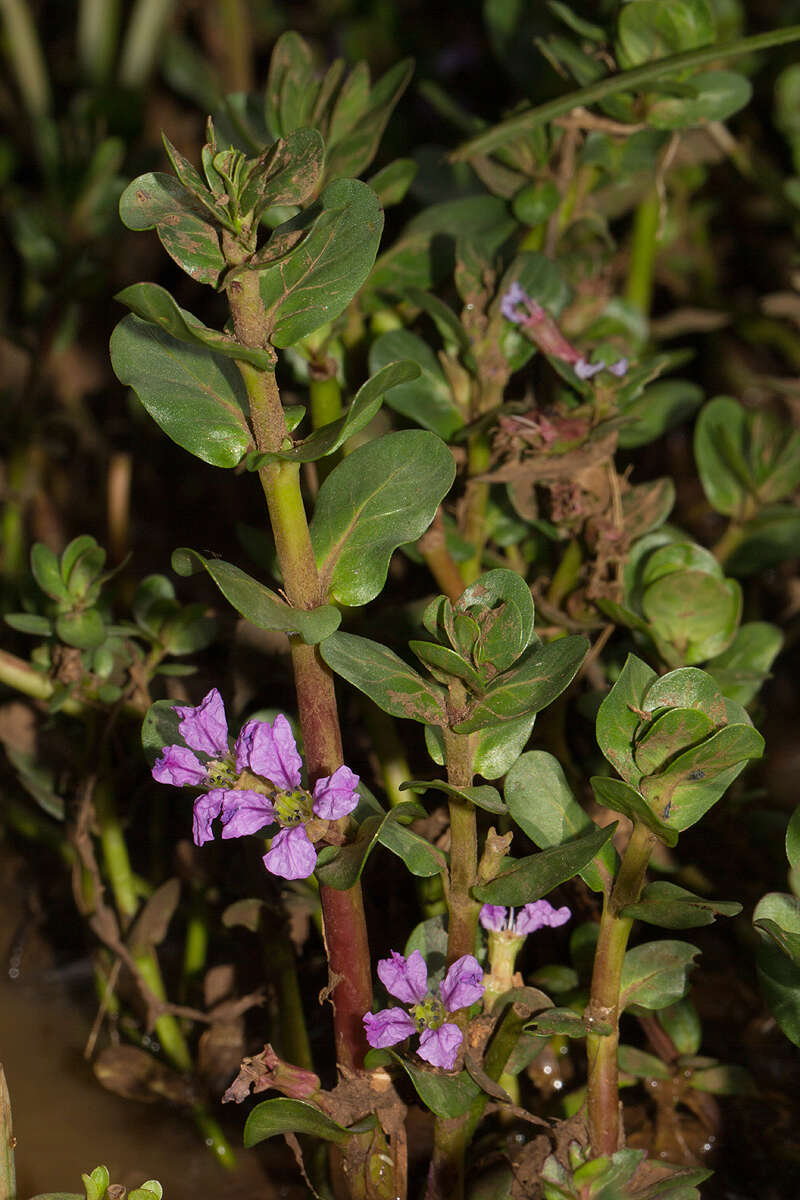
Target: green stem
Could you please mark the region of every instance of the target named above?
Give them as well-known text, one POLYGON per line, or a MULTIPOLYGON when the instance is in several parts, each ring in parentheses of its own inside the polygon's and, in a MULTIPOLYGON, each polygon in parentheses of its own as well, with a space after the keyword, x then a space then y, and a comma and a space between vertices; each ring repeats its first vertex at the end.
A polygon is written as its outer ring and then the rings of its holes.
POLYGON ((555 607, 560 607, 562 602, 577 585, 582 561, 582 552, 578 539, 572 539, 567 545, 557 568, 552 578, 547 595, 547 602, 555 607))
POLYGON ((126 87, 138 89, 145 85, 155 66, 162 48, 165 29, 173 10, 175 0, 137 0, 129 21, 121 52, 119 70, 119 82, 126 87))
POLYGON ((120 28, 120 0, 81 0, 77 26, 77 41, 79 58, 87 76, 95 85, 107 82, 110 76, 114 60, 120 28))
MULTIPOLYGON (((312 428, 316 430, 340 418, 343 412, 343 407, 341 387, 335 373, 325 377, 314 377, 312 368, 312 377, 310 383, 310 412, 312 428)), ((317 477, 320 485, 342 458, 341 450, 316 461, 317 477)))
POLYGON ((139 904, 136 886, 122 827, 117 813, 109 779, 100 779, 95 786, 93 800, 105 870, 110 882, 116 906, 123 929, 127 929, 138 911, 139 904))
POLYGON ((626 71, 616 72, 588 86, 513 116, 465 142, 449 155, 452 160, 468 159, 475 155, 488 153, 528 132, 535 127, 552 121, 578 107, 588 107, 619 93, 634 89, 688 69, 751 53, 800 40, 800 24, 743 38, 723 45, 717 44, 660 59, 626 71))
POLYGON ((626 291, 626 298, 637 306, 645 316, 649 316, 651 308, 660 216, 660 201, 657 191, 653 187, 639 203, 635 214, 630 252, 630 260, 626 291))
POLYGON ((283 928, 267 925, 264 929, 264 951, 268 975, 275 980, 277 997, 277 1008, 280 1023, 275 1040, 278 1053, 289 1062, 309 1072, 313 1071, 313 1061, 297 974, 295 954, 291 941, 283 928))
POLYGON ((468 445, 468 473, 471 479, 467 486, 466 511, 463 530, 465 539, 475 547, 475 555, 461 566, 461 574, 467 586, 476 580, 481 572, 482 555, 486 537, 485 518, 489 495, 489 483, 484 481, 477 481, 472 477, 480 475, 488 470, 491 462, 491 447, 487 434, 479 433, 470 438, 468 445))
POLYGON ((632 919, 619 916, 622 910, 639 899, 644 883, 648 862, 657 837, 644 826, 637 824, 634 828, 611 895, 604 905, 595 957, 588 1014, 590 1019, 611 1027, 610 1034, 588 1034, 587 1041, 588 1075, 587 1105, 590 1140, 593 1155, 611 1155, 619 1148, 620 1126, 618 1064, 620 984, 632 919))
MULTIPOLYGON (((466 954, 474 954, 480 905, 470 894, 477 882, 478 856, 476 808, 468 801, 453 797, 449 801, 450 823, 450 874, 448 894, 449 915, 447 960, 449 964, 466 954)), ((457 788, 470 787, 473 778, 474 736, 460 735, 444 730, 448 782, 457 788)))
POLYGON ((226 54, 226 91, 233 93, 251 93, 254 89, 252 62, 253 35, 248 7, 246 0, 218 0, 226 54))
POLYGON ((460 568, 453 558, 447 546, 445 531, 440 509, 429 528, 418 541, 417 547, 441 592, 448 597, 452 603, 456 602, 466 587, 460 568))
POLYGON ((52 98, 46 62, 33 18, 25 0, 0 0, 0 15, 3 19, 5 34, 6 56, 11 69, 15 75, 25 107, 31 118, 37 120, 47 115, 51 109, 52 98))
POLYGON ((201 895, 196 892, 193 897, 185 935, 182 971, 182 987, 185 991, 191 983, 200 977, 206 968, 209 937, 207 917, 201 895))

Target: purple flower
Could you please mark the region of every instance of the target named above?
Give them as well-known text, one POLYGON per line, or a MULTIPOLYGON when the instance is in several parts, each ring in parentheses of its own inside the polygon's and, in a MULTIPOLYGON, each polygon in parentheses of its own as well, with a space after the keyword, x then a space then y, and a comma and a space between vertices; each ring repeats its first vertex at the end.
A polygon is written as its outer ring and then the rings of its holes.
POLYGON ((579 379, 584 380, 588 380, 601 371, 605 369, 606 363, 602 360, 591 365, 585 358, 580 358, 574 365, 574 370, 579 379))
POLYGON ((628 359, 624 357, 607 367, 608 371, 617 377, 622 378, 627 372, 629 365, 628 359))
POLYGON ((544 899, 526 904, 516 915, 513 908, 507 909, 502 906, 484 904, 479 915, 481 925, 488 931, 498 933, 507 933, 517 937, 522 937, 546 927, 559 927, 570 919, 572 914, 567 906, 556 909, 544 899))
POLYGON ((311 875, 316 865, 317 855, 303 824, 281 829, 272 840, 271 847, 263 859, 266 869, 275 875, 287 879, 304 879, 311 875))
POLYGON ((440 986, 438 998, 428 990, 426 965, 419 949, 407 957, 391 950, 391 957, 378 962, 377 973, 389 993, 410 1007, 410 1014, 396 1007, 364 1015, 363 1021, 368 1042, 373 1047, 384 1048, 397 1044, 417 1032, 421 1035, 417 1052, 419 1056, 436 1067, 452 1071, 464 1036, 456 1023, 446 1021, 446 1015, 471 1005, 481 998, 484 992, 482 969, 473 955, 465 955, 452 964, 440 986))
POLYGON ((357 806, 359 777, 342 765, 331 776, 317 780, 312 795, 302 787, 301 760, 288 719, 279 713, 272 723, 252 719, 243 726, 232 750, 229 746, 228 729, 222 697, 213 688, 196 707, 175 706, 181 736, 186 744, 165 747, 152 772, 157 782, 203 789, 194 804, 193 837, 198 847, 214 839, 212 821, 221 820, 223 840, 257 833, 274 822, 281 826, 263 860, 268 871, 289 880, 309 877, 316 865, 317 855, 305 826, 314 817, 328 822, 348 815, 357 806))
POLYGON ((505 318, 513 323, 518 324, 524 320, 524 316, 516 311, 519 305, 531 303, 530 298, 518 281, 514 281, 502 298, 500 307, 501 313, 505 318))

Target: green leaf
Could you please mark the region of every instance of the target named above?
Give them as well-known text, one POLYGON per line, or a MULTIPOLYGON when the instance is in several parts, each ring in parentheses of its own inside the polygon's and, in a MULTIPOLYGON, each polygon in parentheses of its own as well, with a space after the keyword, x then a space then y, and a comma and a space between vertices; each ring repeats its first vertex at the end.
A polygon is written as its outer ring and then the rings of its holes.
POLYGON ((233 338, 206 326, 192 314, 181 308, 167 290, 157 284, 144 282, 133 285, 116 294, 115 299, 129 307, 137 316, 150 323, 156 325, 177 340, 193 345, 203 345, 226 357, 248 362, 259 369, 272 369, 272 358, 266 350, 244 346, 233 338))
POLYGON ((265 92, 265 120, 273 136, 285 136, 307 121, 311 114, 317 90, 311 49, 301 36, 292 30, 282 34, 273 48, 265 92))
POLYGON ((497 789, 487 785, 459 788, 440 780, 411 780, 400 784, 400 790, 410 790, 422 795, 429 790, 434 790, 443 792, 449 796, 462 799, 486 811, 499 814, 508 811, 497 789))
POLYGON ((794 966, 800 968, 800 899, 792 895, 772 892, 766 895, 760 900, 753 914, 753 925, 769 937, 792 962, 794 966))
POLYGON ((331 635, 340 626, 341 614, 334 606, 326 605, 310 610, 295 609, 287 604, 275 593, 234 565, 219 559, 207 559, 197 551, 187 548, 179 548, 172 555, 173 570, 180 575, 192 575, 199 566, 206 570, 229 603, 244 617, 259 628, 299 635, 306 644, 315 645, 331 635))
POLYGON ((382 823, 392 814, 387 814, 382 818, 378 816, 369 817, 361 823, 355 840, 340 847, 329 846, 322 849, 318 857, 315 873, 321 883, 339 890, 346 890, 354 886, 360 878, 369 855, 376 844, 382 823))
POLYGON ((661 96, 649 105, 646 115, 647 124, 657 129, 664 130, 682 129, 708 122, 725 121, 748 104, 752 96, 752 85, 744 75, 734 72, 714 70, 693 75, 688 83, 695 94, 687 97, 661 96))
POLYGON ((285 348, 333 320, 343 311, 363 284, 373 265, 381 236, 383 218, 377 198, 366 184, 354 179, 341 179, 326 186, 316 206, 299 215, 300 228, 305 228, 313 217, 313 224, 299 244, 279 261, 259 270, 259 287, 264 310, 264 331, 275 346, 285 348))
POLYGON ((455 461, 444 443, 432 433, 414 430, 388 434, 357 449, 335 468, 321 486, 310 530, 324 591, 332 599, 349 606, 364 604, 379 594, 384 583, 392 553, 401 543, 417 539, 429 526, 441 501, 450 489, 455 473, 455 461))
POLYGON ((775 504, 763 508, 757 517, 744 523, 740 540, 725 562, 726 570, 733 575, 746 576, 768 569, 800 554, 800 512, 795 505, 775 504))
POLYGON ((768 622, 753 621, 741 625, 731 645, 724 651, 706 663, 706 669, 713 677, 725 696, 745 706, 751 701, 769 675, 770 667, 783 646, 783 635, 778 627, 768 622))
POLYGON ((46 813, 57 820, 63 821, 65 816, 65 800, 55 791, 55 776, 53 770, 39 762, 34 755, 25 752, 8 741, 5 745, 5 753, 16 772, 20 783, 46 813))
POLYGON ((308 437, 287 451, 251 455, 248 461, 248 470, 257 470, 266 462, 278 460, 302 462, 316 461, 335 452, 349 439, 366 427, 380 409, 386 391, 401 383, 416 379, 419 375, 419 368, 416 363, 407 360, 389 363, 364 383, 357 393, 344 416, 316 430, 308 437))
MULTIPOLYGON (((329 135, 329 147, 326 168, 329 177, 348 175, 357 176, 369 166, 377 152, 381 137, 392 112, 408 84, 413 73, 413 60, 407 58, 394 65, 371 89, 367 103, 355 122, 344 134, 333 138, 329 135)), ((331 134, 335 127, 332 119, 331 134)))
POLYGON ((621 449, 634 449, 653 441, 678 424, 689 418, 702 403, 704 390, 689 380, 676 379, 658 380, 650 385, 632 402, 622 407, 625 422, 619 429, 618 442, 621 449))
POLYGON ((331 669, 369 697, 381 708, 392 716, 440 725, 447 724, 445 694, 441 688, 427 681, 390 649, 368 639, 339 631, 328 638, 320 647, 320 654, 331 669))
POLYGON ((680 1055, 696 1055, 702 1042, 702 1025, 696 1008, 689 999, 685 998, 658 1013, 658 1021, 673 1040, 680 1055))
POLYGON ((576 674, 585 656, 588 646, 587 640, 581 636, 569 635, 546 644, 533 647, 517 664, 497 679, 472 709, 467 719, 454 726, 455 733, 468 733, 543 709, 565 690, 576 674))
POLYGON ((107 1168, 101 1165, 96 1167, 90 1174, 82 1174, 81 1178, 85 1188, 86 1200, 103 1200, 110 1183, 110 1176, 107 1168))
POLYGON ((143 752, 150 768, 160 756, 165 746, 183 744, 183 739, 179 731, 179 718, 174 706, 178 701, 164 699, 156 701, 150 706, 142 724, 141 736, 143 752))
POLYGON ((268 206, 302 206, 318 189, 325 153, 324 141, 317 129, 303 128, 293 131, 286 137, 263 151, 249 175, 240 197, 240 207, 243 214, 252 213, 256 220, 268 206))
POLYGON ((800 1046, 800 970, 782 950, 772 943, 765 942, 757 950, 757 969, 759 981, 764 997, 771 1012, 786 1037, 796 1046, 800 1046))
MULTIPOLYGON (((477 1097, 481 1094, 481 1089, 464 1069, 454 1075, 418 1065, 390 1050, 383 1052, 388 1055, 404 1069, 423 1104, 439 1118, 454 1119, 465 1115, 477 1097)), ((375 1052, 370 1051, 365 1063, 368 1069, 382 1060, 378 1059, 375 1052)))
POLYGON ((653 1055, 631 1046, 622 1045, 618 1046, 618 1063, 620 1071, 639 1078, 669 1080, 671 1079, 671 1072, 662 1060, 653 1055))
POLYGON ((625 780, 632 784, 638 784, 641 773, 634 760, 634 736, 642 718, 640 714, 647 690, 657 678, 656 673, 642 660, 633 655, 629 655, 617 680, 599 707, 596 722, 596 735, 599 746, 605 757, 625 780))
POLYGON ((698 743, 714 732, 714 724, 706 714, 695 709, 673 708, 659 715, 646 726, 635 747, 634 756, 637 767, 643 776, 650 775, 660 770, 678 753, 698 743))
POLYGON ((415 655, 430 671, 438 681, 447 685, 451 678, 461 679, 474 691, 482 692, 483 686, 481 678, 473 666, 453 650, 435 642, 412 640, 408 643, 410 649, 415 655))
POLYGON ((585 1037, 589 1032, 599 1034, 606 1032, 611 1033, 610 1026, 606 1028, 595 1020, 590 1021, 587 1017, 568 1008, 562 1008, 554 1007, 537 1016, 530 1026, 535 1029, 537 1035, 542 1037, 565 1036, 576 1038, 585 1037))
POLYGON ((350 1136, 347 1130, 311 1104, 304 1101, 283 1098, 265 1100, 257 1105, 249 1112, 244 1129, 243 1138, 245 1147, 249 1148, 270 1137, 285 1133, 304 1134, 341 1144, 350 1136))
POLYGON ((712 924, 717 915, 733 917, 742 912, 742 905, 737 902, 712 901, 695 895, 683 888, 668 881, 656 881, 647 886, 638 902, 625 908, 621 915, 642 920, 660 927, 675 929, 697 927, 712 924))
POLYGON ((454 398, 449 384, 433 351, 421 338, 405 329, 389 330, 379 336, 369 349, 369 365, 372 372, 399 358, 414 361, 420 369, 420 376, 412 382, 399 384, 386 394, 385 401, 390 408, 436 434, 447 442, 464 424, 464 416, 454 398))
POLYGON ((519 860, 489 883, 472 889, 474 896, 481 901, 490 903, 517 906, 542 898, 558 885, 578 873, 591 862, 613 835, 616 828, 615 823, 604 828, 599 828, 562 845, 556 846, 519 860))
MULTIPOLYGON (((508 772, 504 790, 505 799, 512 817, 534 844, 543 849, 559 846, 594 829, 594 824, 575 799, 558 760, 545 751, 532 751, 522 755, 508 772)), ((581 876, 591 889, 600 892, 609 891, 616 873, 617 855, 611 843, 607 842, 594 860, 581 870, 581 876)))
POLYGON ((620 993, 620 1011, 632 1007, 651 1010, 665 1008, 682 998, 687 988, 687 975, 700 951, 690 944, 680 941, 665 940, 643 944, 627 951, 623 963, 620 993))
POLYGON ((185 345, 161 330, 130 314, 115 327, 110 344, 112 367, 121 382, 132 387, 149 414, 173 441, 197 457, 215 466, 235 467, 253 443, 246 418, 247 394, 239 371, 230 360, 203 347, 185 345))
POLYGON ((708 402, 701 411, 695 427, 694 442, 694 453, 702 485, 709 503, 719 512, 731 516, 740 514, 747 499, 751 482, 747 459, 748 425, 746 412, 739 402, 729 397, 719 396, 708 402))
MULTIPOLYGON (((122 221, 130 229, 140 231, 155 228, 165 250, 182 269, 198 282, 216 286, 226 268, 225 258, 220 247, 219 236, 205 209, 179 182, 168 175, 157 172, 139 176, 130 183, 120 198, 119 210, 122 221)), ((225 221, 221 214, 218 220, 225 221)))
MULTIPOLYGON (((504 775, 517 759, 527 743, 535 720, 535 714, 526 714, 514 720, 478 731, 475 735, 475 746, 473 764, 475 774, 488 779, 497 779, 504 775)), ((441 766, 445 761, 444 743, 441 729, 428 724, 425 729, 426 746, 433 761, 441 766)))
POLYGON ((787 827, 785 843, 787 856, 790 866, 794 871, 800 864, 800 806, 795 810, 790 819, 787 827))
POLYGON ((734 579, 722 580, 700 570, 679 570, 666 575, 645 589, 642 599, 642 608, 657 637, 672 644, 686 665, 694 665, 722 652, 732 641, 741 615, 742 603, 741 588, 734 579))
POLYGON ((28 613, 9 613, 4 616, 5 623, 17 631, 31 635, 45 637, 50 636, 53 631, 53 623, 47 618, 38 614, 28 613))
POLYGON ((757 1095, 758 1090, 750 1073, 743 1067, 733 1064, 716 1063, 715 1065, 692 1070, 689 1081, 691 1086, 697 1090, 717 1095, 757 1095))
POLYGON ((56 618, 55 627, 56 636, 64 643, 82 649, 93 649, 101 645, 106 639, 108 633, 107 628, 98 609, 88 608, 82 612, 78 611, 62 614, 56 618))
POLYGON ((620 67, 625 70, 655 60, 704 46, 713 42, 715 37, 715 22, 708 0, 634 0, 620 9, 617 31, 617 56, 620 67))
POLYGON ((43 543, 35 542, 30 553, 30 565, 33 576, 41 590, 54 599, 70 601, 71 597, 65 581, 62 577, 61 569, 58 558, 50 548, 43 543))
POLYGON ((501 568, 484 573, 461 594, 454 607, 456 613, 463 612, 476 619, 480 626, 480 635, 473 652, 477 665, 490 664, 498 672, 506 671, 530 645, 534 635, 534 605, 529 586, 516 572, 501 568))
POLYGON ((414 950, 419 950, 427 964, 429 985, 436 986, 445 975, 448 934, 447 935, 447 917, 442 914, 438 914, 421 922, 414 927, 406 942, 403 952, 407 958, 414 950))
POLYGON ((447 857, 425 838, 395 821, 387 821, 382 827, 378 839, 382 845, 402 860, 410 873, 419 878, 429 878, 441 873, 447 866, 447 857))
POLYGON ((661 773, 642 779, 640 786, 642 794, 661 820, 680 832, 696 823, 721 796, 751 758, 763 755, 764 739, 752 726, 735 724, 726 726, 700 744, 688 750, 675 759, 661 773))
POLYGON ((662 707, 689 707, 698 709, 706 713, 716 725, 725 723, 727 719, 727 709, 725 700, 711 676, 705 672, 694 667, 682 667, 657 678, 647 690, 641 706, 647 714, 652 714, 662 707))
POLYGON ((669 846, 674 846, 678 839, 678 832, 662 822, 652 810, 643 796, 631 785, 623 781, 603 776, 593 776, 589 779, 598 803, 630 818, 632 821, 642 823, 669 846))
POLYGON ((443 341, 453 347, 457 352, 467 355, 471 354, 471 342, 466 330, 454 311, 434 294, 417 287, 410 287, 407 291, 407 296, 411 303, 420 308, 431 317, 443 341))
POLYGON ((418 165, 413 158, 399 158, 380 170, 367 181, 369 185, 378 197, 382 207, 386 208, 401 203, 405 196, 418 171, 418 165))

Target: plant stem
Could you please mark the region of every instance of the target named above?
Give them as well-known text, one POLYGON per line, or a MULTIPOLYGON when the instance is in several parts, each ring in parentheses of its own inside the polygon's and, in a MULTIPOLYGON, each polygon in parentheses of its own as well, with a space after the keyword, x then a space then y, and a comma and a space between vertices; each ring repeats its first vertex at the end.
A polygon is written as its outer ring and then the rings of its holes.
POLYGON ((121 824, 116 809, 109 779, 99 779, 94 787, 93 804, 97 821, 105 871, 110 881, 115 903, 123 930, 127 929, 137 912, 139 905, 134 877, 121 824))
POLYGON ((660 201, 656 189, 652 188, 638 205, 635 214, 630 252, 630 259, 626 291, 626 298, 637 306, 645 316, 649 316, 651 308, 660 216, 660 201))
POLYGON ((120 9, 119 0, 81 0, 78 17, 77 34, 78 51, 81 64, 89 79, 96 84, 105 83, 109 78, 113 64, 120 27, 120 9))
POLYGON ((616 72, 588 86, 513 116, 468 140, 450 154, 451 160, 456 161, 491 152, 540 125, 548 123, 578 107, 587 107, 618 93, 633 89, 687 69, 747 54, 800 40, 800 24, 738 39, 723 45, 715 43, 709 46, 660 59, 626 71, 616 72))
POLYGON ((467 586, 458 565, 453 558, 447 546, 445 531, 440 509, 437 513, 431 525, 418 541, 417 547, 441 592, 454 604, 467 586))
POLYGON ((47 66, 31 12, 25 0, 0 0, 0 14, 3 19, 5 34, 6 56, 10 67, 16 77, 25 107, 33 121, 42 118, 50 111, 52 99, 47 66))
MULTIPOLYGON (((466 954, 474 954, 480 904, 471 897, 471 890, 477 882, 478 855, 476 808, 469 801, 451 797, 449 801, 450 821, 450 872, 448 902, 449 912, 447 962, 451 963, 466 954)), ((474 738, 470 735, 461 735, 444 730, 448 782, 457 788, 470 787, 473 776, 474 738)))
POLYGON ((225 76, 226 92, 238 92, 249 93, 254 90, 251 49, 253 42, 253 34, 246 0, 219 0, 219 9, 225 48, 225 76))
POLYGON ((608 1035, 590 1033, 587 1038, 588 1076, 588 1120, 592 1153, 596 1156, 613 1154, 620 1146, 620 1113, 617 1057, 619 1040, 620 990, 622 971, 632 920, 619 915, 625 907, 638 901, 644 883, 647 866, 657 837, 644 826, 636 823, 624 856, 614 888, 604 907, 595 957, 588 1014, 589 1019, 612 1027, 608 1035))
MULTIPOLYGON (((352 1069, 361 1068, 367 1046, 361 1017, 372 1008, 371 965, 360 882, 346 892, 319 886, 334 1012, 334 1034, 338 1061, 352 1069)), ((284 588, 289 602, 298 609, 311 609, 326 601, 316 564, 301 492, 298 463, 272 462, 258 471, 268 508, 284 588)), ((334 774, 343 757, 333 677, 315 648, 294 635, 290 641, 300 721, 303 733, 307 768, 311 782, 321 776, 334 774)), ((274 370, 258 371, 245 363, 238 363, 249 397, 251 420, 258 450, 279 450, 287 431, 274 370)), ((256 272, 245 272, 229 287, 229 299, 235 332, 240 341, 251 346, 264 345, 262 310, 256 272)), ((225 241, 226 255, 232 247, 225 241)))
POLYGON ((162 47, 165 29, 174 9, 174 0, 137 0, 129 20, 121 52, 119 68, 119 82, 124 86, 137 89, 144 86, 153 70, 162 47))
POLYGON ((470 481, 467 486, 466 512, 463 532, 465 539, 475 547, 474 556, 460 567, 466 587, 477 579, 481 572, 482 553, 486 538, 485 518, 489 494, 489 483, 484 481, 475 481, 472 477, 480 475, 489 469, 491 458, 491 446, 486 434, 481 433, 471 436, 468 445, 468 470, 470 481))
POLYGON ((15 1141, 13 1134, 12 1115, 6 1077, 2 1064, 0 1064, 0 1200, 17 1200, 14 1145, 15 1141))

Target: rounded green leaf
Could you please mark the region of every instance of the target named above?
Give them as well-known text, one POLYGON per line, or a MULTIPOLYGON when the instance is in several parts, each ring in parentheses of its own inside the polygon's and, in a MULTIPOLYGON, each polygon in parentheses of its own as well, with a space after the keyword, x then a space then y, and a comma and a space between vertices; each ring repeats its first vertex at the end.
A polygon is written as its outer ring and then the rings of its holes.
POLYGON ((506 671, 532 642, 534 624, 534 605, 529 586, 516 572, 501 568, 484 573, 462 593, 455 605, 455 611, 469 614, 479 622, 480 634, 473 653, 478 665, 490 664, 499 672, 506 671))
POLYGON ((648 885, 637 903, 628 906, 622 911, 623 916, 642 920, 660 927, 675 929, 698 927, 711 924, 717 915, 733 917, 742 912, 742 905, 737 902, 712 901, 695 895, 683 888, 668 881, 659 880, 648 885))
POLYGON ((621 408, 625 421, 619 429, 618 442, 621 449, 634 449, 651 442, 692 415, 703 401, 703 389, 689 380, 669 379, 656 381, 648 387, 635 400, 621 408))
POLYGON ((216 286, 226 266, 217 231, 208 218, 208 213, 177 180, 168 175, 156 172, 143 175, 132 181, 124 191, 120 200, 120 215, 123 223, 132 230, 146 230, 155 227, 164 248, 183 270, 197 281, 216 286))
POLYGON ((83 649, 93 649, 101 645, 107 637, 107 628, 100 614, 97 609, 92 608, 79 612, 74 612, 63 614, 57 617, 55 626, 57 638, 68 645, 83 649))
POLYGON ((724 652, 707 662, 706 668, 716 681, 726 697, 745 705, 751 701, 769 675, 769 670, 784 641, 783 635, 778 627, 767 622, 748 622, 740 626, 732 643, 724 652))
POLYGON ((791 960, 796 967, 800 968, 800 899, 792 895, 772 892, 766 895, 760 900, 753 914, 753 925, 769 937, 791 960))
POLYGON ((586 654, 588 643, 585 637, 570 635, 544 645, 535 646, 509 670, 502 674, 473 706, 467 719, 454 726, 455 733, 468 733, 528 714, 538 712, 552 702, 572 681, 586 654))
POLYGON ((670 1006, 683 997, 687 987, 687 975, 700 951, 690 944, 681 941, 665 940, 643 944, 627 951, 623 964, 620 991, 620 1010, 633 1007, 641 1009, 656 1010, 670 1006))
POLYGON ((176 700, 157 700, 150 706, 142 724, 141 737, 142 745, 146 760, 150 768, 160 756, 165 746, 184 744, 179 731, 179 717, 175 710, 176 700))
POLYGON ((694 665, 723 652, 732 641, 741 615, 742 603, 741 588, 735 579, 720 580, 702 571, 674 571, 645 589, 641 606, 657 640, 669 642, 686 665, 694 665))
POLYGON ((386 394, 385 401, 390 408, 436 434, 447 442, 464 424, 464 416, 454 398, 451 388, 433 351, 426 342, 415 334, 405 329, 389 330, 377 338, 370 348, 369 357, 370 372, 374 372, 397 359, 409 359, 418 365, 421 373, 417 379, 392 387, 386 394))
POLYGON ((785 843, 787 856, 790 866, 794 871, 800 864, 800 806, 795 810, 790 819, 787 827, 785 843))
POLYGON ((131 314, 119 323, 112 334, 110 346, 112 366, 121 382, 132 387, 149 414, 173 441, 197 457, 215 466, 231 468, 237 465, 253 443, 246 418, 247 396, 241 376, 233 362, 203 347, 184 344, 158 328, 131 314))
POLYGON ((643 661, 634 655, 629 655, 615 683, 601 704, 596 719, 596 736, 598 744, 605 757, 625 780, 635 785, 641 777, 641 773, 634 759, 634 736, 642 719, 641 714, 645 693, 657 678, 656 672, 643 661))
POLYGON ((715 725, 706 714, 695 709, 674 708, 661 714, 646 727, 636 746, 634 754, 636 765, 643 775, 650 775, 660 770, 673 757, 682 751, 698 743, 714 732, 715 725))
POLYGON ((392 552, 402 543, 415 540, 426 531, 455 476, 455 461, 443 441, 430 432, 413 430, 389 434, 358 448, 334 469, 320 488, 311 527, 311 536, 325 594, 337 602, 351 606, 365 604, 379 594, 384 584, 392 552))
POLYGON ((663 96, 657 98, 648 108, 646 117, 648 124, 657 129, 669 130, 686 128, 708 122, 724 121, 747 105, 752 97, 752 86, 745 76, 735 72, 714 70, 693 75, 689 82, 695 94, 687 97, 663 96))
MULTIPOLYGON (((290 346, 339 315, 364 283, 375 260, 383 224, 383 217, 377 198, 367 184, 353 179, 340 179, 325 188, 318 203, 318 214, 307 234, 293 250, 276 262, 259 271, 259 287, 264 310, 265 328, 272 343, 281 348, 290 346)), ((300 216, 306 222, 310 210, 300 216)))
POLYGON ((430 683, 390 649, 371 640, 339 631, 326 639, 320 647, 321 656, 332 670, 372 699, 380 708, 394 716, 439 725, 446 725, 445 692, 439 687, 430 683))
POLYGON ((800 1046, 800 968, 793 963, 778 946, 770 942, 759 946, 757 957, 758 978, 764 997, 771 1012, 786 1037, 796 1046, 800 1046))
POLYGON ((624 781, 602 776, 594 776, 589 780, 598 803, 628 817, 635 823, 642 823, 669 846, 674 846, 678 839, 678 832, 662 822, 639 791, 624 781))
POLYGON ((619 64, 624 70, 655 60, 707 45, 715 40, 715 24, 712 10, 708 0, 634 0, 620 8, 617 32, 617 53, 619 64))
MULTIPOLYGON (((594 829, 594 824, 575 799, 558 760, 546 751, 532 751, 522 755, 508 772, 504 790, 505 799, 513 819, 533 842, 542 849, 561 845, 594 829)), ((616 871, 617 855, 609 841, 603 846, 596 859, 581 870, 581 876, 590 888, 599 892, 610 890, 616 871)))
POLYGON ((696 1008, 689 999, 685 998, 667 1008, 661 1010, 658 1015, 659 1022, 672 1039, 680 1055, 696 1055, 702 1042, 702 1025, 696 1008))
POLYGON ((795 506, 787 504, 774 504, 762 509, 758 516, 743 525, 741 539, 726 561, 726 571, 737 576, 747 576, 769 568, 800 554, 800 510, 795 506))
POLYGON ((742 511, 752 485, 747 458, 748 440, 747 413, 740 403, 730 397, 720 396, 708 402, 701 411, 695 427, 694 453, 702 485, 709 503, 719 512, 731 516, 737 515, 742 511))

